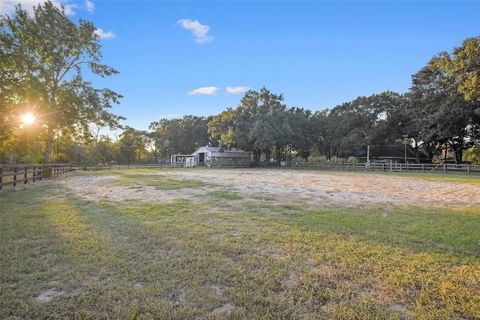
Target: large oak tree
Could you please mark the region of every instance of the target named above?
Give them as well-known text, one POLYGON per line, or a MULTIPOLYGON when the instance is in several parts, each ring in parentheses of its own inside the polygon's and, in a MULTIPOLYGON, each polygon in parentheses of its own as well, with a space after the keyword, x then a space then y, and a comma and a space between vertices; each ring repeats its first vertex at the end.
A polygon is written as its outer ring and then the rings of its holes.
POLYGON ((99 89, 84 79, 84 72, 103 77, 114 75, 118 73, 115 69, 102 63, 101 47, 95 25, 82 19, 77 25, 67 17, 64 10, 49 2, 37 6, 31 16, 19 5, 12 16, 5 15, 0 18, 0 105, 1 113, 9 115, 8 119, 3 119, 3 126, 12 126, 21 112, 35 112, 40 127, 44 129, 44 138, 46 144, 44 162, 50 162, 52 157, 54 138, 59 135, 88 136, 92 124, 114 128, 119 126, 119 122, 122 118, 109 112, 113 103, 118 103, 121 96, 109 88, 99 89))

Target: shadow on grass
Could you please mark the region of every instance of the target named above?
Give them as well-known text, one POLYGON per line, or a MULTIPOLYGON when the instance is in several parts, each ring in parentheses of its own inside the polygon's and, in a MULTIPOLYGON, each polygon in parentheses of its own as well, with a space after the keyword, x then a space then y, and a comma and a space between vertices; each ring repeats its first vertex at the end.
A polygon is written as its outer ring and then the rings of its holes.
POLYGON ((108 315, 113 318, 136 316, 148 318, 160 314, 166 318, 276 318, 313 317, 321 313, 327 318, 370 318, 397 319, 407 316, 426 318, 473 318, 480 312, 474 303, 476 261, 456 257, 475 258, 473 243, 479 239, 469 231, 478 226, 478 215, 435 210, 430 212, 418 209, 370 210, 325 209, 316 212, 298 204, 277 206, 260 202, 245 206, 240 201, 234 206, 224 206, 228 199, 219 203, 182 201, 163 203, 94 203, 60 191, 48 199, 49 192, 42 191, 42 197, 35 197, 35 190, 8 195, 6 208, 1 213, 11 231, 6 236, 17 238, 28 230, 27 241, 2 241, 2 265, 9 264, 8 287, 23 287, 20 298, 14 292, 2 294, 0 315, 30 318, 35 316, 96 318, 108 315), (56 257, 42 263, 38 273, 53 267, 65 293, 48 304, 32 303, 32 295, 42 290, 51 272, 35 274, 42 281, 30 282, 27 275, 31 273, 30 263, 41 261, 42 257, 56 257), (449 227, 461 237, 444 236, 449 227), (399 304, 392 309, 392 300, 399 304))

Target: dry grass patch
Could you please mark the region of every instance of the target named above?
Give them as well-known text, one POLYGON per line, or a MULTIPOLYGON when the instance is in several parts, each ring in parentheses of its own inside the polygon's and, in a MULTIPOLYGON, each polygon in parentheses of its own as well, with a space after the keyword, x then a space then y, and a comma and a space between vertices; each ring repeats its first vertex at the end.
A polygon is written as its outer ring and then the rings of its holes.
POLYGON ((159 190, 173 190, 187 188, 197 188, 206 186, 207 184, 201 181, 188 179, 173 179, 165 175, 159 174, 151 175, 147 175, 143 174, 125 174, 120 176, 113 181, 113 185, 126 186, 131 188, 135 188, 145 186, 154 187, 159 190))

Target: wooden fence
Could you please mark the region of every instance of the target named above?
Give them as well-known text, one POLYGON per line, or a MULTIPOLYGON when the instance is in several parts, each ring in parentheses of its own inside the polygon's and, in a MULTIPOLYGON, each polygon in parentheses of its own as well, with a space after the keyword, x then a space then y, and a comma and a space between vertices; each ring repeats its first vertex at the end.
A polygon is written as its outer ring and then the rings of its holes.
POLYGON ((20 184, 26 184, 29 182, 34 182, 51 177, 62 175, 68 172, 72 171, 72 165, 68 164, 47 164, 45 165, 0 165, 0 191, 6 187, 4 186, 11 186, 15 187, 20 184))
MULTIPOLYGON (((307 169, 326 170, 339 171, 390 172, 401 172, 436 173, 449 174, 453 173, 471 175, 480 175, 480 165, 458 164, 435 164, 397 163, 393 162, 391 163, 372 163, 368 165, 365 163, 330 163, 308 164, 296 164, 294 163, 290 166, 283 167, 259 165, 254 164, 253 167, 262 167, 274 169, 288 168, 293 169, 307 169)), ((106 170, 160 168, 175 168, 186 166, 179 164, 142 164, 120 165, 90 166, 75 166, 73 170, 106 170)), ((237 168, 233 166, 225 166, 224 168, 237 168)), ((238 168, 245 168, 245 166, 238 166, 238 168)), ((223 168, 218 166, 213 166, 217 168, 223 168)))
POLYGON ((470 175, 471 174, 476 174, 480 175, 480 165, 460 164, 437 164, 395 163, 370 163, 369 165, 365 163, 341 163, 337 164, 333 163, 311 164, 293 164, 292 168, 301 169, 335 170, 340 171, 351 171, 394 172, 406 172, 429 173, 441 173, 445 174, 449 173, 464 174, 470 175))
POLYGON ((172 166, 168 163, 164 163, 166 164, 141 164, 119 165, 93 165, 73 166, 73 170, 84 170, 88 171, 103 170, 111 170, 132 169, 139 169, 160 168, 169 168, 172 166))

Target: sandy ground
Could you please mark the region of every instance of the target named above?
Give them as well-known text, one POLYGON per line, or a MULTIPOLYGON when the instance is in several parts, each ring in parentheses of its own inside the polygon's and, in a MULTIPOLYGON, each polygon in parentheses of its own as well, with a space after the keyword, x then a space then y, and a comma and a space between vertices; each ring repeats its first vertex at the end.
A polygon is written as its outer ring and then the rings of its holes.
POLYGON ((171 190, 160 190, 154 187, 141 186, 120 186, 111 183, 119 176, 74 176, 61 180, 60 183, 79 196, 92 201, 114 201, 137 200, 166 202, 178 199, 199 200, 212 192, 222 190, 236 193, 252 201, 268 199, 281 203, 290 203, 301 202, 312 206, 339 205, 346 207, 392 206, 406 206, 460 208, 471 207, 480 208, 480 185, 457 182, 442 182, 423 180, 397 176, 354 174, 341 173, 337 174, 313 171, 236 169, 232 170, 224 169, 222 170, 182 170, 166 172, 159 170, 158 174, 167 174, 169 178, 181 180, 187 179, 204 181, 210 185, 205 187, 171 190))
POLYGON ((198 200, 212 192, 221 190, 241 194, 246 200, 259 201, 269 199, 279 203, 305 203, 315 207, 320 205, 349 207, 398 206, 437 207, 452 208, 480 208, 480 185, 457 182, 439 182, 396 176, 356 174, 341 173, 337 174, 313 171, 240 169, 200 170, 159 171, 158 174, 167 174, 170 179, 187 179, 204 181, 211 185, 205 187, 171 190, 159 190, 154 187, 134 187, 113 185, 112 181, 119 176, 71 176, 59 182, 76 194, 91 201, 115 201, 136 200, 168 202, 177 199, 198 200))
MULTIPOLYGON (((279 170, 220 170, 215 173, 215 183, 228 186, 242 194, 253 195, 269 195, 274 197, 279 201, 288 203, 300 201, 312 204, 339 204, 345 206, 352 206, 399 205, 427 207, 476 207, 480 209, 480 186, 466 183, 442 182, 430 181, 397 176, 354 174, 341 173, 337 174, 314 171, 279 170)), ((212 181, 212 175, 209 170, 191 172, 179 171, 178 176, 186 176, 190 179, 212 181)))

